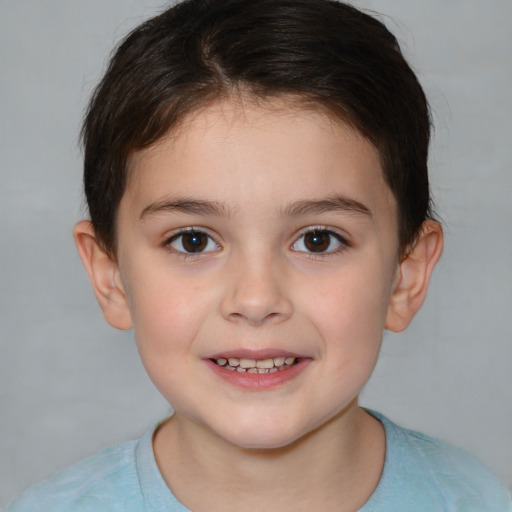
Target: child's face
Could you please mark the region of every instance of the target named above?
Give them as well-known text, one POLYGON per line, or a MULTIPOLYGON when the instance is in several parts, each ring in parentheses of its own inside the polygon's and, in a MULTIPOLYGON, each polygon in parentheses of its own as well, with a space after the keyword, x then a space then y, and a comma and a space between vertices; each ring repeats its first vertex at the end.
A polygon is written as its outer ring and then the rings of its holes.
POLYGON ((131 177, 118 214, 118 258, 120 275, 143 363, 156 386, 174 407, 177 418, 186 419, 239 446, 268 448, 286 445, 325 423, 340 412, 357 408, 357 397, 375 366, 398 269, 397 212, 396 202, 385 183, 377 152, 368 142, 341 123, 335 123, 318 113, 297 110, 276 101, 266 106, 217 104, 195 115, 175 134, 134 155, 130 162, 131 177), (241 372, 220 366, 228 358, 254 360, 241 363, 251 367, 277 365, 278 370, 241 372), (282 358, 295 358, 295 365, 287 368, 282 358))

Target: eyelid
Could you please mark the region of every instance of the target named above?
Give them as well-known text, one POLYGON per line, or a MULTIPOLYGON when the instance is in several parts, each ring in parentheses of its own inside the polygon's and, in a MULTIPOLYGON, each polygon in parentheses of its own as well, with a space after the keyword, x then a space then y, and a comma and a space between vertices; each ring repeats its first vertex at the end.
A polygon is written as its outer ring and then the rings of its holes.
POLYGON ((178 229, 169 236, 164 239, 162 246, 168 249, 169 251, 186 258, 194 257, 198 257, 202 255, 209 254, 221 248, 221 246, 213 235, 209 233, 209 230, 205 228, 194 226, 188 226, 183 228, 178 229), (188 234, 191 233, 197 233, 205 236, 216 245, 216 249, 205 250, 197 252, 182 251, 172 247, 172 243, 174 242, 184 235, 188 234))
POLYGON ((324 257, 336 254, 345 250, 351 246, 351 244, 346 236, 341 233, 335 228, 324 225, 316 225, 303 228, 295 237, 291 247, 295 252, 300 253, 309 257, 324 257), (335 249, 322 252, 318 252, 303 250, 297 250, 293 249, 293 246, 298 243, 301 238, 311 232, 318 232, 327 233, 336 239, 341 245, 335 249))

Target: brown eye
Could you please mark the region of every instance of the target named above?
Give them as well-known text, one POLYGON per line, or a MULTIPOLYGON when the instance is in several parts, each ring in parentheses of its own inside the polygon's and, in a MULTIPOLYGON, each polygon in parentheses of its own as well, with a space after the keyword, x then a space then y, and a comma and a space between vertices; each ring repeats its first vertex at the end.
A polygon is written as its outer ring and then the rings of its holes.
POLYGON ((314 253, 328 253, 335 252, 344 246, 348 245, 344 238, 337 234, 329 230, 317 229, 305 233, 292 245, 292 249, 299 252, 314 253))
POLYGON ((178 252, 187 253, 196 253, 209 252, 218 249, 218 245, 204 232, 191 230, 180 233, 174 236, 170 241, 170 246, 178 252))
POLYGON ((304 244, 307 249, 312 252, 322 252, 326 251, 329 247, 331 243, 331 235, 325 231, 312 231, 314 232, 307 233, 304 237, 304 244))
POLYGON ((183 235, 183 242, 182 240, 183 248, 188 252, 199 252, 203 251, 207 244, 207 237, 202 233, 189 232, 183 235))

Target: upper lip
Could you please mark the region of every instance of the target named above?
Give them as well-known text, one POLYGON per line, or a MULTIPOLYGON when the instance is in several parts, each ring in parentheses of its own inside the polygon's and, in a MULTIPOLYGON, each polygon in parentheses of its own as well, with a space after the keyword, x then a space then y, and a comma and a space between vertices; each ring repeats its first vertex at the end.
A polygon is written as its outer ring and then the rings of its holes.
POLYGON ((230 358, 239 358, 259 360, 268 359, 272 359, 278 357, 289 357, 302 358, 306 356, 289 351, 280 349, 261 349, 257 350, 245 349, 239 348, 241 349, 235 349, 223 351, 214 354, 207 357, 207 359, 230 358))

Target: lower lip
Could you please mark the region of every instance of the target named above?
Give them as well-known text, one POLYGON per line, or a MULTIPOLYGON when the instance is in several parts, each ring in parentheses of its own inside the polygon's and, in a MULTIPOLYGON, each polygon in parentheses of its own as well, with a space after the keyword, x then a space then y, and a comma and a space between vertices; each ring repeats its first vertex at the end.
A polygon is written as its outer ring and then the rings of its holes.
POLYGON ((218 376, 234 386, 252 390, 261 390, 274 388, 282 386, 295 378, 302 373, 311 361, 309 358, 302 358, 295 365, 280 371, 269 373, 251 373, 229 370, 220 366, 208 359, 204 361, 212 371, 218 376))

